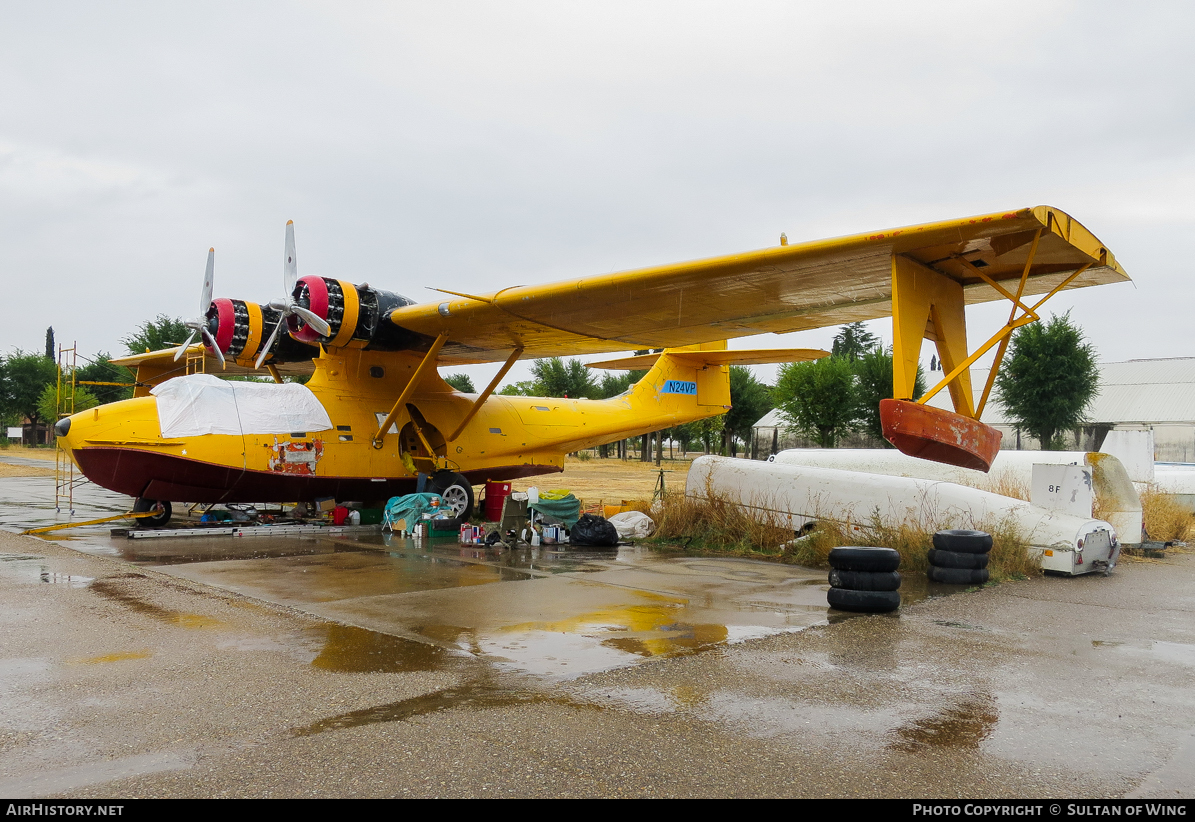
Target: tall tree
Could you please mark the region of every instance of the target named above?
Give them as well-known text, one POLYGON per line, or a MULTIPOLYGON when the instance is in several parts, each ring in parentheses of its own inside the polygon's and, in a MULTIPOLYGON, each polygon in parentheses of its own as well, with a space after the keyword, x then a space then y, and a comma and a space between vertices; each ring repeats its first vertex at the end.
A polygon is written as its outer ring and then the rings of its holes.
POLYGON ((856 417, 857 401, 855 389, 855 378, 849 360, 840 356, 829 356, 813 362, 790 363, 782 366, 775 392, 775 401, 789 427, 816 440, 823 449, 836 447, 838 440, 853 427, 856 417))
POLYGON ((6 418, 20 420, 27 417, 34 424, 45 422, 39 410, 39 401, 45 388, 54 385, 58 379, 56 363, 39 354, 28 354, 18 350, 4 360, 0 368, 0 411, 6 418))
MULTIPOLYGON (((852 364, 856 379, 855 391, 856 403, 855 415, 857 428, 883 443, 884 447, 892 447, 884 439, 879 414, 879 402, 894 397, 892 353, 877 347, 852 364)), ((926 382, 924 373, 919 363, 915 380, 914 400, 926 392, 926 382)))
MULTIPOLYGON (((88 363, 78 368, 75 374, 76 381, 119 383, 132 383, 135 375, 125 367, 112 365, 108 352, 100 352, 88 363)), ((119 385, 85 385, 86 390, 94 397, 100 405, 130 398, 132 394, 132 387, 119 385)))
POLYGON ((155 319, 144 322, 134 333, 121 339, 122 343, 126 345, 130 354, 139 354, 179 346, 188 339, 190 332, 181 319, 158 315, 155 319))
POLYGON ((832 353, 845 359, 849 362, 855 362, 870 351, 880 346, 880 340, 867 330, 864 322, 856 322, 842 326, 832 342, 832 353))
POLYGON ((462 373, 448 375, 444 378, 445 382, 457 390, 463 393, 477 393, 475 388, 469 375, 462 373))
POLYGON ((52 361, 57 361, 57 357, 53 326, 47 328, 45 346, 45 357, 52 361))
POLYGON ((556 357, 545 359, 537 359, 531 364, 535 387, 535 395, 553 397, 584 398, 592 398, 597 396, 599 390, 589 369, 579 359, 571 359, 566 362, 561 358, 556 357))
POLYGON ((1018 426, 1037 439, 1045 451, 1063 448, 1062 432, 1076 427, 1084 421, 1086 409, 1098 391, 1099 379, 1095 349, 1085 338, 1081 329, 1072 323, 1068 314, 1052 317, 1048 323, 1036 322, 1022 327, 1014 334, 1006 361, 996 380, 997 398, 1018 426))

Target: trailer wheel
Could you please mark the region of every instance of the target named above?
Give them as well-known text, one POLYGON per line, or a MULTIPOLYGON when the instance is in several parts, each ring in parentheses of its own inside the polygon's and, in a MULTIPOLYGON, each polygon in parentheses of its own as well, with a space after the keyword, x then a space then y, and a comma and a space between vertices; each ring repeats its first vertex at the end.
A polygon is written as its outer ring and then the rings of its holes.
POLYGON ((940 550, 974 554, 986 553, 991 550, 993 543, 991 535, 985 532, 972 530, 943 530, 935 533, 933 537, 933 546, 940 550))
POLYGON ((987 582, 989 578, 989 572, 986 568, 981 569, 942 568, 930 565, 926 572, 929 580, 941 583, 959 585, 981 585, 987 582))
POLYGON ((940 568, 969 569, 983 569, 987 567, 990 559, 989 554, 985 553, 977 554, 934 549, 930 549, 926 557, 931 565, 940 568))
POLYGON ((851 571, 834 569, 829 572, 829 582, 832 587, 860 591, 895 591, 900 588, 902 580, 899 572, 893 571, 887 572, 851 571))
POLYGON ((830 552, 828 559, 830 566, 836 570, 853 571, 869 571, 886 572, 898 570, 901 555, 895 549, 879 547, 842 546, 833 548, 830 552))
POLYGON ((830 606, 839 610, 859 612, 884 613, 896 610, 900 605, 900 594, 896 591, 872 591, 854 590, 843 588, 831 588, 827 593, 828 602, 830 606))
POLYGON ((160 501, 138 498, 134 501, 133 512, 138 513, 153 511, 157 512, 154 516, 139 518, 135 520, 137 527, 162 527, 169 521, 172 515, 172 507, 170 501, 160 501))

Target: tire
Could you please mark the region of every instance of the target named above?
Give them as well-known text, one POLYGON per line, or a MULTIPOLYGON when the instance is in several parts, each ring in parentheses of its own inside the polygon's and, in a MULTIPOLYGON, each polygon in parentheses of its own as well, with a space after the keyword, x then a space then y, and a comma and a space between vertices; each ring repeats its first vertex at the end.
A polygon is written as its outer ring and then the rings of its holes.
POLYGON ((927 575, 930 581, 948 584, 973 586, 985 584, 989 578, 989 572, 986 568, 981 569, 942 568, 931 565, 927 570, 927 575))
POLYGON ((960 553, 977 554, 984 554, 990 551, 993 543, 991 535, 984 532, 972 530, 942 530, 933 535, 933 545, 936 549, 960 553))
POLYGON ((896 550, 889 548, 853 546, 834 547, 829 553, 829 564, 833 569, 847 571, 865 571, 888 572, 897 570, 900 563, 900 555, 896 550))
POLYGON ((442 505, 452 512, 454 522, 458 526, 467 523, 472 517, 474 509, 474 497, 472 485, 460 474, 448 471, 440 471, 431 478, 432 490, 441 496, 442 505))
POLYGON ((931 565, 940 568, 965 569, 985 569, 988 565, 990 557, 987 553, 979 554, 930 549, 926 557, 931 565))
POLYGON ((896 591, 864 591, 841 588, 831 588, 827 593, 827 599, 830 606, 838 610, 859 612, 882 613, 894 611, 900 606, 900 594, 896 591))
POLYGON ((159 501, 139 498, 134 501, 133 513, 142 513, 155 510, 159 512, 153 516, 135 519, 136 527, 161 527, 167 524, 172 515, 172 507, 170 501, 159 501))
POLYGON ((897 571, 885 572, 847 571, 834 569, 829 572, 829 582, 831 587, 859 591, 897 591, 901 585, 901 576, 897 571))

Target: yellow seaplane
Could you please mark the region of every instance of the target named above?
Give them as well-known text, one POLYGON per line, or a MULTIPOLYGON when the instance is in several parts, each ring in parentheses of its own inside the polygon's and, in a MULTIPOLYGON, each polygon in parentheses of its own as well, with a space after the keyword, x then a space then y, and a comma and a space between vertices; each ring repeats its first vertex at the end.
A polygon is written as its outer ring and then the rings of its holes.
POLYGON ((320 499, 374 501, 412 492, 421 483, 440 492, 456 514, 467 518, 473 509, 473 485, 562 471, 566 453, 724 413, 730 406, 729 365, 814 360, 828 352, 803 349, 727 349, 728 339, 796 331, 892 316, 895 397, 880 404, 885 434, 902 452, 986 471, 999 446, 999 433, 979 421, 1012 331, 1037 319, 1040 306, 1060 290, 1129 281, 1110 251, 1080 223, 1055 208, 1040 206, 799 244, 787 244, 738 254, 480 294, 440 290, 444 299, 422 304, 377 287, 319 276, 298 276, 293 223, 286 226, 283 299, 265 305, 212 296, 214 250, 209 253, 198 318, 188 321, 193 336, 180 347, 114 360, 137 371, 135 397, 77 413, 56 423, 59 442, 90 481, 133 497, 149 524, 162 524, 170 517, 171 503, 293 502, 320 499), (648 370, 646 376, 620 397, 602 400, 495 395, 495 388, 517 360, 662 348, 662 352, 592 363, 593 367, 648 370), (1009 319, 982 346, 968 353, 965 305, 995 300, 1010 301, 1009 319), (476 395, 457 392, 439 376, 438 367, 502 362, 486 388, 476 395), (912 396, 920 351, 925 338, 934 342, 945 372, 944 379, 916 402, 912 396), (994 347, 995 367, 976 399, 968 368, 994 347), (225 381, 211 375, 222 366, 227 374, 270 373, 274 383, 225 381), (954 412, 926 406, 925 401, 945 388, 951 395, 954 412), (299 373, 311 375, 305 385, 283 380, 299 373))

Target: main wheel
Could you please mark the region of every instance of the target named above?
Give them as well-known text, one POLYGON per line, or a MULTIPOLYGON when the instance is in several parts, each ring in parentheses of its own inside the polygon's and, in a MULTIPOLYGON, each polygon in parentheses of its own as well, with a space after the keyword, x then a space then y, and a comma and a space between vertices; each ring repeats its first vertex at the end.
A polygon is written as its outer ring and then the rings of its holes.
POLYGON ((162 527, 170 520, 172 513, 172 507, 170 501, 159 501, 139 498, 134 501, 133 513, 142 513, 152 511, 157 511, 153 516, 139 518, 135 520, 137 527, 162 527))
POLYGON ((469 521, 473 515, 474 503, 474 498, 472 486, 463 476, 457 473, 448 471, 441 471, 432 476, 431 481, 433 490, 440 495, 442 504, 459 524, 463 524, 469 521))

